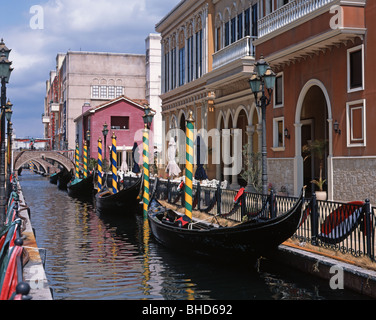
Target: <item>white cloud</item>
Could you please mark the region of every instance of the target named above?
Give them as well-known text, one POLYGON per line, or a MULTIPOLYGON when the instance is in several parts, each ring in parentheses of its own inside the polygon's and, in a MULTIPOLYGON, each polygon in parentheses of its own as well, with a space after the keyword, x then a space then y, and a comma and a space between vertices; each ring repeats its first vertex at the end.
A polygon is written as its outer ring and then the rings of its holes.
POLYGON ((44 6, 45 14, 45 28, 51 28, 58 33, 70 31, 79 32, 93 32, 97 31, 123 27, 132 24, 136 24, 140 23, 140 18, 145 15, 145 0, 114 0, 110 1, 106 0, 98 0, 94 1, 90 0, 54 0, 49 2, 44 6))
POLYGON ((45 82, 49 76, 49 72, 55 68, 55 60, 57 53, 72 50, 117 52, 138 53, 144 53, 145 39, 149 33, 155 32, 154 28, 156 23, 176 5, 181 0, 43 0, 38 3, 43 9, 44 17, 44 30, 34 30, 30 28, 29 21, 33 16, 28 9, 24 14, 25 19, 21 24, 9 27, 9 32, 4 36, 6 44, 12 50, 10 58, 13 63, 14 70, 8 90, 11 101, 15 104, 14 121, 18 136, 27 136, 30 130, 42 132, 43 128, 40 118, 43 108, 45 89, 45 82), (34 112, 36 114, 32 122, 23 118, 28 117, 34 112), (27 128, 26 123, 32 125, 35 129, 27 128))

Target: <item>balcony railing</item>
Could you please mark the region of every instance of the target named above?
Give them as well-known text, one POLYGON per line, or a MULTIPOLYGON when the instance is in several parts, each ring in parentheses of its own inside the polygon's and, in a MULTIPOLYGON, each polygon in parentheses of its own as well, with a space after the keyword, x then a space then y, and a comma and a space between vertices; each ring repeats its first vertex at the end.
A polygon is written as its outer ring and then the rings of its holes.
POLYGON ((335 0, 294 0, 283 6, 277 10, 269 14, 263 18, 258 21, 258 34, 260 38, 279 29, 284 26, 289 24, 307 15, 328 4, 337 1, 335 0))
POLYGON ((55 103, 51 104, 51 112, 59 112, 59 104, 58 103, 55 103))
POLYGON ((42 122, 43 124, 47 124, 50 123, 50 118, 47 116, 43 116, 42 118, 42 122))
POLYGON ((213 69, 216 69, 229 63, 246 56, 254 56, 255 50, 253 44, 253 40, 258 37, 247 36, 229 45, 218 51, 213 54, 213 69))

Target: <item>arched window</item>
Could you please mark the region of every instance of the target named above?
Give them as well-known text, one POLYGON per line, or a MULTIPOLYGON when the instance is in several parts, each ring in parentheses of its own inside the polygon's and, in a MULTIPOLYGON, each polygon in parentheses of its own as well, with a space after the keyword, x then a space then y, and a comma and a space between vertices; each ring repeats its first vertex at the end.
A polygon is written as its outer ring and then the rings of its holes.
POLYGON ((200 15, 196 20, 196 26, 195 30, 196 30, 195 38, 196 44, 195 42, 196 48, 196 53, 195 51, 196 59, 196 78, 198 78, 202 76, 203 72, 202 70, 203 68, 202 64, 203 56, 202 51, 203 53, 203 47, 202 43, 203 39, 202 36, 202 23, 200 15))
POLYGON ((176 46, 177 48, 176 41, 176 34, 173 34, 171 38, 171 49, 170 53, 171 57, 170 56, 171 64, 171 89, 174 89, 176 86, 176 72, 177 74, 176 65, 176 46))
POLYGON ((191 23, 190 22, 187 28, 187 81, 189 82, 193 80, 194 71, 193 56, 193 27, 191 23))
POLYGON ((182 30, 179 34, 179 86, 184 85, 185 81, 185 41, 184 30, 182 30))

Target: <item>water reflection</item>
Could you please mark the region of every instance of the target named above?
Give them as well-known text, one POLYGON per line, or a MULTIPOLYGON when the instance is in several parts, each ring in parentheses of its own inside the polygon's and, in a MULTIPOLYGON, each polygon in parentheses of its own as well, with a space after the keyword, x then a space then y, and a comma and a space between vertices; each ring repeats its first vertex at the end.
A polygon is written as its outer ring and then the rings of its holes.
POLYGON ((69 197, 67 192, 58 190, 56 186, 49 183, 47 179, 24 171, 20 179, 26 201, 31 209, 32 224, 36 232, 38 247, 47 249, 46 272, 55 300, 88 300, 125 299, 150 300, 154 299, 183 300, 222 299, 314 299, 359 298, 359 296, 344 292, 332 292, 328 283, 273 264, 268 260, 262 260, 258 269, 254 262, 227 263, 199 260, 169 251, 157 244, 151 236, 148 221, 142 218, 142 208, 138 206, 130 209, 122 215, 98 214, 91 202, 83 202, 69 197))

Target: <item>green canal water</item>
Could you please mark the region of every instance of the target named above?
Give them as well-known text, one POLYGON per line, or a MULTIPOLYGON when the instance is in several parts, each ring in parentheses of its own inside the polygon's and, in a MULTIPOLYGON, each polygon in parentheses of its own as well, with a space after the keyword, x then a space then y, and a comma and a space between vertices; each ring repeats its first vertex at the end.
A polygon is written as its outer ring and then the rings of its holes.
POLYGON ((45 270, 55 300, 284 300, 328 300, 362 299, 366 297, 344 290, 331 290, 328 282, 307 275, 265 259, 261 259, 259 265, 253 261, 223 263, 216 261, 205 261, 184 255, 184 250, 180 253, 172 252, 156 243, 150 233, 148 222, 143 220, 141 206, 128 209, 123 215, 101 215, 96 212, 93 203, 80 201, 69 197, 66 191, 58 190, 57 186, 49 183, 48 179, 25 170, 19 178, 26 202, 31 210, 31 220, 36 236, 38 246, 45 252, 45 270))

